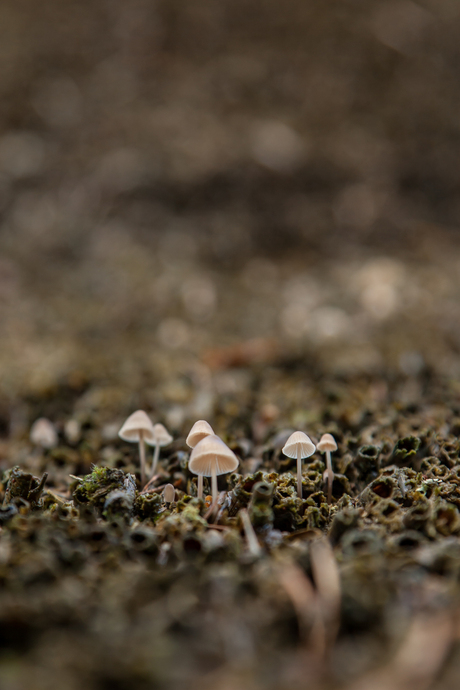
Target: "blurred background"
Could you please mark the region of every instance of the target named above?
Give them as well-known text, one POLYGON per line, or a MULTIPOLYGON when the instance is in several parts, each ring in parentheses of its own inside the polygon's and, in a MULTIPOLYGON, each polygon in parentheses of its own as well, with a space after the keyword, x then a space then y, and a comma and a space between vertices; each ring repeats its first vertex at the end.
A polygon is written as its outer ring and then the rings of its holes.
POLYGON ((460 164, 460 7, 457 0, 331 0, 321 3, 298 0, 217 0, 110 0, 3 0, 0 7, 0 323, 0 393, 4 402, 20 394, 40 394, 62 384, 79 387, 87 379, 119 383, 135 391, 147 382, 157 387, 166 406, 182 399, 172 371, 205 380, 220 371, 253 363, 302 362, 342 375, 392 371, 408 377, 430 368, 454 380, 460 374, 459 285, 460 164))

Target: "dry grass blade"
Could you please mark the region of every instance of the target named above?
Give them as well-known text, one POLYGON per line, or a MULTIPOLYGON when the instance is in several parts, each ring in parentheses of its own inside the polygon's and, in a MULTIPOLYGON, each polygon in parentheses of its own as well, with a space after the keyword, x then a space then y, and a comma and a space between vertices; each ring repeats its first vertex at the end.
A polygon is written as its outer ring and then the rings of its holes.
POLYGON ((245 534, 247 544, 249 552, 255 557, 259 557, 262 553, 262 550, 251 522, 249 516, 247 509, 244 508, 239 511, 239 513, 245 534))
POLYGON ((323 659, 326 649, 326 639, 325 628, 321 613, 317 595, 312 584, 301 568, 293 563, 281 563, 277 569, 277 575, 281 585, 291 601, 297 615, 301 635, 308 645, 319 659, 323 659))
POLYGON ((418 615, 412 622, 406 635, 393 659, 384 668, 368 674, 352 685, 348 686, 347 690, 403 690, 428 690, 439 671, 453 641, 454 635, 454 623, 452 617, 446 613, 441 613, 433 616, 418 615))
POLYGON ((335 557, 331 545, 327 539, 321 538, 311 543, 310 552, 311 564, 314 582, 317 590, 323 617, 327 632, 327 641, 329 648, 333 644, 339 628, 340 618, 341 594, 340 577, 335 557))

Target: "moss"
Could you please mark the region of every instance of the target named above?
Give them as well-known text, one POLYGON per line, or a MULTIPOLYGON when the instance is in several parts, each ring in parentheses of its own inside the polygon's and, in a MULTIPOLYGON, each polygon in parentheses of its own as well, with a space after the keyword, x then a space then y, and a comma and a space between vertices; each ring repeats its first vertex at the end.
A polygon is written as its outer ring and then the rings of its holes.
POLYGON ((134 513, 140 520, 155 519, 162 508, 161 496, 157 493, 150 492, 152 493, 139 494, 134 501, 134 513))
POLYGON ((274 515, 272 507, 274 488, 274 484, 266 482, 257 482, 253 488, 248 510, 251 522, 256 529, 267 529, 272 527, 274 522, 274 515))
POLYGON ((368 483, 377 477, 380 467, 379 462, 380 448, 374 445, 366 445, 359 448, 354 464, 354 468, 356 469, 358 480, 365 483, 368 483))
POLYGON ((48 476, 46 472, 40 479, 22 470, 17 465, 9 471, 5 473, 4 482, 6 481, 6 488, 4 500, 4 507, 10 504, 14 504, 18 507, 25 504, 30 506, 30 508, 35 509, 42 506, 41 496, 48 476))
POLYGON ((415 458, 421 444, 421 439, 415 436, 408 436, 398 440, 393 449, 392 457, 394 462, 401 464, 410 464, 415 458))
POLYGON ((102 509, 104 505, 107 495, 112 491, 124 489, 126 476, 123 470, 106 467, 94 467, 91 473, 85 476, 73 492, 73 499, 76 504, 86 505, 88 504, 97 508, 102 509))

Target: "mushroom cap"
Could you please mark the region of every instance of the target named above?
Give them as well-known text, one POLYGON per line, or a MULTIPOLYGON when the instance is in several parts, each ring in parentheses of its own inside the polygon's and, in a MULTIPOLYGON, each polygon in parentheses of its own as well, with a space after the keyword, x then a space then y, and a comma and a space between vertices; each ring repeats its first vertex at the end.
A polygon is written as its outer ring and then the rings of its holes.
POLYGON ((50 449, 56 447, 58 444, 58 436, 55 428, 51 421, 43 417, 36 420, 33 424, 30 431, 30 438, 31 442, 46 449, 50 449))
POLYGON ((198 420, 192 427, 186 439, 186 443, 190 448, 194 448, 203 438, 210 435, 214 435, 214 431, 208 422, 204 420, 198 420))
POLYGON ((310 439, 304 432, 296 431, 288 438, 282 451, 285 455, 291 458, 296 458, 298 448, 300 448, 300 456, 302 459, 311 456, 315 451, 315 446, 310 439))
POLYGON ((154 425, 152 430, 153 434, 153 438, 146 438, 147 445, 155 446, 157 445, 161 447, 169 445, 173 440, 173 438, 166 429, 163 424, 159 423, 154 425))
POLYGON ((175 489, 173 485, 169 483, 164 487, 163 494, 163 498, 166 503, 169 503, 174 502, 175 498, 175 489))
POLYGON ((138 442, 140 439, 139 431, 144 431, 143 436, 145 441, 153 439, 153 430, 154 428, 151 421, 147 415, 143 410, 137 410, 128 417, 119 431, 119 436, 124 440, 130 442, 138 442))
POLYGON ((191 452, 189 463, 189 470, 195 474, 208 477, 212 475, 212 469, 214 464, 217 476, 236 470, 239 464, 238 458, 220 438, 215 435, 208 435, 198 442, 191 452))
POLYGON ((327 433, 323 434, 317 446, 317 450, 323 453, 328 451, 333 452, 337 450, 337 444, 334 438, 331 434, 327 433))

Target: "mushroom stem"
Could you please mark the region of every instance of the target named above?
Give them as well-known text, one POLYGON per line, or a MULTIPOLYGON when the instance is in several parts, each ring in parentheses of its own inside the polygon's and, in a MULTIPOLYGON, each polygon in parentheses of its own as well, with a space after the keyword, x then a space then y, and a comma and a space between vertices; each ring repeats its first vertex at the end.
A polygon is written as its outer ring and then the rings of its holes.
POLYGON ((332 501, 332 490, 334 474, 332 466, 331 455, 331 451, 326 451, 327 473, 328 496, 327 497, 329 505, 332 501))
POLYGON ((197 497, 201 499, 203 496, 203 477, 202 475, 198 475, 197 493, 197 497))
POLYGON ((217 479, 216 466, 214 463, 212 466, 212 501, 213 503, 217 500, 218 494, 217 479))
POLYGON ((301 451, 300 447, 301 446, 297 447, 297 487, 298 497, 302 499, 302 466, 301 451))
POLYGON ((158 443, 156 443, 153 457, 151 477, 153 477, 156 471, 157 466, 158 462, 159 456, 160 447, 158 443))
POLYGON ((146 481, 146 458, 145 451, 144 434, 143 430, 139 430, 139 452, 140 458, 141 480, 141 484, 143 488, 146 481))

